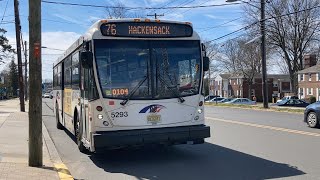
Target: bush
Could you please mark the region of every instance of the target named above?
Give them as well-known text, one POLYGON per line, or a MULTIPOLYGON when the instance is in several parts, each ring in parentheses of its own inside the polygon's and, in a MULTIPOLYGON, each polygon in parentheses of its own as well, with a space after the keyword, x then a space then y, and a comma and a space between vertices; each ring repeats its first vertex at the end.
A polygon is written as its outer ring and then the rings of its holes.
POLYGON ((316 102, 316 97, 312 96, 309 98, 310 105, 311 104, 315 102, 316 102))

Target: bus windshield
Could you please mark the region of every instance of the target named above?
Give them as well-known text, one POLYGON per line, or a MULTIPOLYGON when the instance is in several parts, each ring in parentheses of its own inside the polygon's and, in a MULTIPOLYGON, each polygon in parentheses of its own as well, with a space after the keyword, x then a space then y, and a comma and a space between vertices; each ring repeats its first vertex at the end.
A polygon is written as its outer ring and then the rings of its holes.
POLYGON ((130 97, 130 99, 159 99, 180 97, 194 95, 199 93, 201 72, 200 55, 200 42, 195 40, 153 40, 148 41, 136 40, 94 40, 95 56, 99 80, 103 96, 106 98, 123 99, 130 97))

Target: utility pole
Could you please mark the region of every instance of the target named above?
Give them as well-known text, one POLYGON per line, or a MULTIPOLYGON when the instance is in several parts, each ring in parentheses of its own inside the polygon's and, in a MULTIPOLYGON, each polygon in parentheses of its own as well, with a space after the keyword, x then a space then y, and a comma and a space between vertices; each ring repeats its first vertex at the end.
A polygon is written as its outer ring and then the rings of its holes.
POLYGON ((158 14, 154 13, 156 14, 146 15, 149 16, 154 16, 155 18, 156 20, 158 16, 164 16, 164 14, 158 14))
POLYGON ((43 165, 43 153, 42 149, 43 145, 42 138, 42 98, 41 94, 42 88, 42 75, 41 52, 41 0, 29 0, 29 87, 32 87, 32 91, 30 91, 29 96, 29 166, 35 167, 39 167, 43 165))
POLYGON ((264 108, 268 108, 268 97, 267 78, 266 61, 266 50, 265 25, 265 0, 261 0, 261 17, 260 21, 261 35, 261 46, 262 64, 262 83, 263 89, 262 87, 263 95, 263 106, 264 108))
POLYGON ((19 14, 19 4, 18 0, 14 0, 14 4, 15 20, 16 38, 17 52, 18 66, 19 92, 20 106, 20 110, 21 112, 25 112, 24 95, 24 86, 22 68, 21 48, 21 41, 20 36, 21 32, 21 28, 19 14))
POLYGON ((27 76, 27 42, 26 40, 24 44, 25 46, 25 53, 24 51, 25 59, 25 100, 29 99, 28 98, 28 86, 27 81, 28 83, 27 76))

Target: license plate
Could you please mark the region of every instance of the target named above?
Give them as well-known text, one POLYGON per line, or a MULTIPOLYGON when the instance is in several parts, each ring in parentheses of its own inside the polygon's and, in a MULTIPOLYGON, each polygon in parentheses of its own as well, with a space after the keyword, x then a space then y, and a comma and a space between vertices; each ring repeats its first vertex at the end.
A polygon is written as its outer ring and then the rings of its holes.
POLYGON ((161 115, 158 115, 154 114, 152 115, 148 115, 147 118, 147 122, 152 124, 156 124, 160 122, 161 120, 161 115))

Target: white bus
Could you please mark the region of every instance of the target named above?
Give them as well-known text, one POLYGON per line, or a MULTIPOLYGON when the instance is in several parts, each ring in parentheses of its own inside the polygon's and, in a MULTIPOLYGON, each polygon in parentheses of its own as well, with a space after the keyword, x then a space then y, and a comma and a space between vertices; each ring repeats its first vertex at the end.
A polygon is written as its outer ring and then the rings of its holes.
POLYGON ((88 150, 92 152, 102 149, 111 149, 152 144, 163 144, 167 145, 182 144, 200 144, 204 142, 204 138, 210 137, 210 128, 204 124, 203 72, 208 70, 209 60, 205 55, 204 48, 197 33, 193 31, 191 23, 170 21, 143 19, 123 19, 121 20, 101 20, 97 22, 66 51, 56 62, 53 69, 54 89, 53 96, 54 110, 56 117, 56 124, 58 129, 65 128, 76 136, 77 143, 80 151, 83 152, 88 150))

